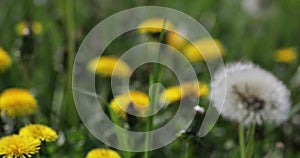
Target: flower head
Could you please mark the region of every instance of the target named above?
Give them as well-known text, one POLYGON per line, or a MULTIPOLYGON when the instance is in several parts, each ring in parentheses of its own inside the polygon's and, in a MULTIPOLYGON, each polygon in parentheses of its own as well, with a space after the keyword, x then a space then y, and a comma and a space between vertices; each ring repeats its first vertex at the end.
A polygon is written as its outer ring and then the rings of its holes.
POLYGON ((94 149, 89 152, 86 157, 87 158, 121 158, 121 156, 116 152, 112 150, 108 149, 104 149, 98 148, 99 149, 94 149))
POLYGON ((294 61, 297 57, 298 55, 295 49, 293 48, 282 48, 284 49, 280 49, 276 51, 275 56, 275 60, 278 62, 288 63, 294 61))
POLYGON ((176 33, 172 31, 168 31, 167 35, 166 36, 166 40, 165 38, 166 43, 175 48, 180 50, 181 49, 187 44, 187 40, 183 37, 176 33))
POLYGON ((8 69, 11 65, 11 59, 7 53, 4 49, 0 47, 0 73, 3 72, 8 69))
POLYGON ((41 143, 38 139, 35 139, 31 137, 27 137, 18 135, 13 135, 11 136, 7 136, 0 139, 0 155, 4 157, 2 158, 23 158, 30 157, 35 154, 39 152, 40 147, 41 143))
POLYGON ((165 19, 161 18, 153 18, 151 19, 145 20, 145 21, 141 23, 138 27, 138 31, 141 33, 146 33, 155 34, 160 33, 163 29, 168 30, 173 28, 174 27, 171 22, 170 22, 166 20, 166 22, 165 23, 165 19))
POLYGON ((32 137, 36 139, 38 139, 42 141, 51 142, 56 141, 58 137, 57 133, 52 129, 44 125, 38 124, 30 124, 32 125, 28 125, 20 129, 19 134, 19 135, 23 136, 32 137))
POLYGON ((118 77, 128 77, 132 71, 130 66, 126 63, 125 62, 114 57, 110 57, 106 56, 107 57, 96 58, 91 61, 90 62, 88 66, 89 70, 92 71, 96 71, 96 73, 105 77, 110 77, 113 75, 117 76, 118 77))
POLYGON ((127 109, 130 104, 133 104, 134 108, 142 115, 146 114, 150 101, 149 96, 146 94, 142 92, 138 91, 129 91, 129 93, 127 93, 121 94, 117 96, 110 102, 110 106, 119 117, 125 118, 126 116, 126 111, 122 110, 124 109, 127 109))
POLYGON ((189 96, 197 96, 201 97, 203 96, 207 96, 209 92, 209 88, 207 84, 199 82, 189 82, 185 83, 180 86, 173 86, 166 89, 161 95, 160 100, 162 101, 165 99, 167 103, 170 103, 178 101, 182 98, 189 96))
POLYGON ((275 10, 273 1, 265 0, 250 0, 252 1, 246 0, 242 0, 241 3, 242 7, 246 13, 254 18, 264 18, 272 15, 275 10))
POLYGON ((26 35, 30 33, 31 30, 33 33, 38 35, 42 33, 43 32, 43 28, 41 23, 37 22, 38 21, 30 22, 23 21, 17 24, 15 30, 16 28, 16 33, 21 36, 24 35, 26 35))
POLYGON ((12 117, 29 115, 34 113, 36 111, 37 107, 37 101, 34 97, 28 90, 17 88, 9 88, 11 89, 6 89, 0 96, 0 109, 5 112, 8 116, 12 117))
POLYGON ((191 62, 204 61, 205 59, 210 60, 216 59, 217 58, 224 54, 224 49, 221 42, 215 39, 204 38, 206 39, 202 39, 189 44, 184 48, 183 49, 183 53, 191 62))
POLYGON ((270 73, 251 63, 235 63, 227 66, 226 75, 224 75, 223 71, 218 71, 214 76, 211 85, 211 96, 214 106, 219 107, 223 106, 221 114, 227 119, 244 123, 246 125, 253 124, 272 123, 279 124, 285 121, 288 117, 290 106, 290 92, 283 83, 276 78, 270 73), (221 99, 225 97, 225 101, 221 99))

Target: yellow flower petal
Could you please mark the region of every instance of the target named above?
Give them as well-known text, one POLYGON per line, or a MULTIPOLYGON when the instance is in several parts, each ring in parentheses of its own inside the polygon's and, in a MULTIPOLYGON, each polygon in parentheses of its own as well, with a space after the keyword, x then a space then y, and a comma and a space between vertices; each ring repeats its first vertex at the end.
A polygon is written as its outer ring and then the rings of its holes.
POLYGON ((167 30, 174 28, 174 27, 171 22, 167 21, 166 20, 165 25, 164 22, 165 20, 162 18, 153 18, 151 19, 145 20, 145 21, 141 23, 138 27, 138 31, 141 33, 153 33, 151 34, 160 33, 163 29, 163 27, 166 31, 167 30))
POLYGON ((186 39, 181 36, 178 34, 172 31, 169 31, 166 36, 166 43, 175 48, 179 50, 183 48, 187 43, 186 39))
POLYGON ((112 77, 110 76, 114 75, 118 77, 128 77, 132 71, 129 65, 126 63, 114 57, 110 57, 106 56, 107 57, 96 58, 90 61, 88 67, 90 71, 96 71, 96 74, 98 74, 105 77, 112 77), (115 71, 114 74, 113 73, 113 71, 115 71))
POLYGON ((35 139, 31 137, 27 137, 18 135, 13 135, 11 136, 7 136, 0 139, 0 155, 1 155, 5 158, 21 158, 30 157, 35 154, 39 152, 40 147, 41 143, 38 139, 35 139))
POLYGON ((41 23, 36 21, 30 22, 23 21, 17 24, 15 29, 17 34, 21 36, 24 35, 28 35, 26 34, 30 33, 30 28, 34 34, 38 35, 42 33, 43 31, 43 27, 41 23))
POLYGON ((164 98, 167 103, 170 103, 178 101, 185 97, 190 96, 197 96, 202 97, 207 96, 209 92, 209 88, 207 84, 199 82, 188 82, 186 83, 185 83, 180 86, 173 86, 168 88, 161 94, 160 99, 163 103, 164 100, 164 98))
POLYGON ((0 109, 4 111, 9 117, 24 116, 32 114, 36 111, 37 107, 37 101, 34 97, 28 90, 17 88, 9 88, 11 89, 6 89, 0 96, 0 109))
POLYGON ((28 125, 20 129, 19 134, 19 135, 23 136, 32 137, 36 139, 38 139, 42 141, 51 142, 56 141, 58 137, 57 133, 52 129, 51 128, 44 125, 38 124, 30 124, 32 125, 28 125))
POLYGON ((87 158, 121 158, 121 156, 116 152, 112 150, 108 149, 104 149, 98 148, 99 149, 94 149, 89 152, 86 157, 87 158))
POLYGON ((150 103, 150 100, 148 95, 142 92, 138 91, 130 91, 129 93, 125 93, 117 96, 110 102, 110 106, 119 117, 126 118, 126 111, 122 110, 125 109, 127 109, 130 104, 133 103, 134 107, 141 115, 145 115, 147 111, 148 107, 150 103))
POLYGON ((4 49, 0 47, 0 73, 3 72, 8 69, 11 65, 11 59, 7 53, 4 49))
POLYGON ((294 61, 298 56, 298 55, 295 49, 293 48, 282 48, 284 49, 280 49, 276 51, 275 56, 275 60, 278 62, 288 63, 294 61))
POLYGON ((183 47, 183 53, 191 62, 204 61, 204 57, 208 60, 213 60, 221 56, 222 55, 224 55, 224 49, 220 41, 213 39, 205 38, 187 45, 184 49, 183 47))

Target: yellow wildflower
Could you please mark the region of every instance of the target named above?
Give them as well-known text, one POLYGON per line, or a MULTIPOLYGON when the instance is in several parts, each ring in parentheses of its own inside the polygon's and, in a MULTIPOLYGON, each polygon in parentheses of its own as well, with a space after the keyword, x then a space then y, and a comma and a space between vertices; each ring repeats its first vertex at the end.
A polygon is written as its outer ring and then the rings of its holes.
POLYGON ((138 31, 141 33, 148 33, 153 34, 160 33, 163 29, 164 28, 165 30, 169 30, 173 28, 174 28, 174 27, 171 22, 170 23, 167 19, 164 25, 164 23, 165 19, 161 18, 153 18, 151 19, 145 20, 145 21, 141 23, 138 27, 138 31))
POLYGON ((6 51, 2 48, 0 46, 0 73, 3 72, 8 69, 11 65, 11 60, 9 56, 6 51))
POLYGON ((184 48, 183 49, 183 53, 191 62, 204 61, 204 57, 208 60, 212 60, 218 58, 219 56, 224 54, 224 49, 220 41, 219 41, 215 39, 204 38, 206 39, 202 39, 189 44, 184 48), (201 50, 201 54, 200 52, 201 50))
POLYGON ((24 21, 21 22, 17 24, 15 30, 16 28, 16 33, 19 35, 27 35, 29 33, 30 29, 31 29, 33 33, 38 35, 42 33, 43 31, 43 29, 42 24, 36 21, 32 22, 32 23, 24 21))
POLYGON ((27 137, 18 135, 10 135, 12 136, 7 136, 0 139, 0 155, 4 157, 2 158, 23 158, 30 157, 35 154, 39 152, 40 147, 41 143, 38 139, 35 139, 31 137, 27 137))
POLYGON ((135 109, 142 115, 145 115, 147 111, 150 101, 149 96, 146 94, 142 92, 138 91, 129 91, 129 93, 127 93, 121 94, 117 96, 110 102, 110 106, 112 109, 119 117, 126 118, 126 111, 125 111, 131 103, 133 104, 135 109))
POLYGON ((119 154, 116 152, 112 150, 108 149, 104 149, 98 148, 99 149, 94 149, 89 152, 86 157, 87 158, 121 158, 119 154))
POLYGON ((19 135, 24 136, 32 137, 36 139, 38 139, 42 141, 51 142, 56 141, 58 137, 57 133, 52 129, 51 128, 44 125, 38 124, 30 124, 32 125, 28 125, 20 129, 19 134, 19 135))
POLYGON ((96 71, 96 73, 105 77, 110 77, 113 75, 114 75, 118 77, 128 77, 132 71, 129 65, 123 61, 119 60, 118 59, 114 57, 110 57, 106 56, 107 57, 96 58, 90 61, 88 67, 90 71, 96 71), (114 70, 114 74, 112 74, 113 72, 114 70))
POLYGON ((293 48, 282 48, 284 49, 280 49, 276 51, 275 56, 275 60, 278 62, 288 63, 294 61, 298 56, 298 55, 295 49, 293 48))
POLYGON ((0 96, 0 110, 4 111, 7 115, 8 116, 12 117, 29 115, 34 113, 36 111, 37 107, 37 101, 34 97, 28 90, 17 88, 12 88, 5 90, 0 96))
POLYGON ((167 103, 170 103, 178 101, 185 97, 190 96, 198 96, 200 97, 207 96, 209 92, 209 88, 207 84, 199 82, 188 82, 186 83, 185 83, 180 86, 173 86, 166 89, 161 95, 160 100, 162 101, 165 99, 167 103))
POLYGON ((166 36, 166 43, 175 48, 180 50, 181 49, 185 46, 187 42, 185 38, 184 38, 178 34, 172 31, 169 31, 166 36))

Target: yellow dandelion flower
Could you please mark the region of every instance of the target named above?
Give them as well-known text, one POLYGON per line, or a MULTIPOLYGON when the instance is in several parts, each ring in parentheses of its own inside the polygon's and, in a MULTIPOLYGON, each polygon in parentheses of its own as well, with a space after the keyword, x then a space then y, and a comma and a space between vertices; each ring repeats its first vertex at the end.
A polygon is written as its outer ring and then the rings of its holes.
POLYGON ((174 28, 173 24, 167 20, 164 25, 164 23, 165 19, 161 18, 154 18, 146 20, 145 21, 141 23, 138 27, 138 31, 141 33, 149 33, 153 34, 160 33, 163 29, 164 28, 166 30, 172 30, 170 29, 174 28))
POLYGON ((37 107, 37 101, 34 97, 28 90, 17 88, 12 88, 5 90, 0 96, 0 109, 6 113, 8 117, 24 116, 32 114, 36 111, 37 107))
POLYGON ((21 36, 22 35, 27 35, 29 33, 30 29, 31 29, 33 33, 38 35, 42 33, 43 32, 43 28, 42 24, 36 21, 32 22, 32 23, 24 21, 21 22, 17 24, 15 29, 17 34, 21 36))
POLYGON ((207 96, 209 92, 209 87, 207 84, 200 82, 187 82, 189 83, 185 83, 180 86, 173 86, 168 88, 161 94, 160 99, 161 101, 165 100, 168 103, 170 103, 178 101, 185 97, 193 95, 193 96, 197 96, 202 97, 207 96))
POLYGON ((184 49, 183 47, 183 53, 191 62, 204 61, 204 57, 208 60, 212 60, 218 58, 219 56, 224 54, 224 49, 221 42, 215 39, 212 39, 207 38, 199 40, 187 45, 184 49), (201 50, 201 54, 200 52, 201 50))
POLYGON ((165 99, 167 103, 168 102, 169 103, 177 101, 181 99, 182 94, 181 87, 179 86, 174 86, 167 88, 161 95, 161 100, 165 99))
POLYGON ((0 73, 3 72, 8 69, 11 65, 11 59, 7 53, 4 49, 0 47, 0 73))
POLYGON ((86 157, 87 158, 121 158, 121 156, 116 152, 112 150, 108 149, 97 148, 99 149, 94 149, 89 152, 86 157))
POLYGON ((284 49, 280 49, 276 51, 275 56, 275 60, 278 62, 288 63, 294 61, 298 56, 296 49, 292 48, 282 48, 284 49))
POLYGON ((15 29, 17 34, 20 35, 24 35, 29 33, 29 29, 26 22, 24 21, 21 22, 17 24, 15 29))
POLYGON ((36 21, 35 20, 32 24, 32 29, 34 33, 38 35, 42 33, 43 31, 43 27, 41 23, 36 21))
POLYGON ((39 152, 40 147, 41 143, 38 139, 35 139, 31 137, 27 137, 18 135, 10 135, 12 136, 7 136, 0 139, 0 155, 4 157, 2 158, 23 158, 30 157, 35 154, 39 152))
POLYGON ((120 60, 114 57, 110 57, 106 56, 107 57, 96 58, 90 61, 88 67, 90 71, 96 71, 96 73, 105 77, 110 77, 113 75, 117 76, 118 77, 128 77, 132 71, 129 65, 123 61, 120 60), (113 73, 114 70, 114 75, 113 73))
POLYGON ((134 107, 142 116, 146 114, 150 101, 149 96, 146 94, 142 92, 138 91, 130 91, 129 93, 121 94, 117 96, 110 102, 110 106, 115 113, 120 117, 122 118, 126 118, 126 111, 122 110, 124 109, 127 109, 130 104, 133 103, 134 107))
POLYGON ((52 142, 56 141, 58 137, 57 133, 52 129, 51 128, 44 125, 38 124, 30 124, 32 125, 28 125, 20 129, 19 134, 20 135, 22 136, 33 137, 33 138, 41 140, 41 141, 52 142))
POLYGON ((172 31, 169 31, 166 36, 166 43, 175 48, 180 50, 181 49, 185 46, 187 42, 185 38, 184 38, 178 34, 172 31))

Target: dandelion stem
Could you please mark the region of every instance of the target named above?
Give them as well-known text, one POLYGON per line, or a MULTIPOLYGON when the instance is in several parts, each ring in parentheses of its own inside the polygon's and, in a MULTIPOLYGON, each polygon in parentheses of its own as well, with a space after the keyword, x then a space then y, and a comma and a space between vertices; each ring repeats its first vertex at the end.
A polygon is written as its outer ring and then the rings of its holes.
POLYGON ((192 156, 192 148, 190 140, 188 139, 186 143, 186 147, 185 158, 191 158, 192 156))
POLYGON ((241 123, 239 125, 239 141, 240 145, 239 143, 240 147, 240 156, 241 158, 245 158, 245 148, 244 133, 244 125, 245 124, 241 123))
POLYGON ((0 135, 4 134, 5 130, 4 129, 4 125, 5 125, 3 121, 2 122, 2 117, 0 115, 0 135))
MULTIPOLYGON (((149 158, 150 156, 149 148, 152 143, 152 139, 149 133, 150 130, 151 132, 153 128, 153 124, 154 116, 152 115, 155 110, 156 106, 158 103, 159 94, 160 90, 156 85, 150 95, 151 100, 150 105, 149 114, 153 116, 149 116, 147 120, 147 126, 146 128, 148 132, 146 133, 145 148, 144 158, 149 158)), ((155 83, 159 83, 161 79, 161 67, 159 63, 155 63, 153 68, 153 72, 152 70, 149 77, 149 87, 155 83)), ((161 33, 160 32, 159 42, 162 42, 165 32, 166 19, 164 19, 164 20, 161 33)), ((160 52, 162 48, 160 45, 158 52, 157 53, 157 60, 155 61, 159 61, 160 57, 160 52)))
MULTIPOLYGON (((128 142, 127 141, 126 137, 122 131, 120 131, 119 127, 121 127, 121 123, 120 123, 119 119, 114 112, 110 107, 108 103, 106 103, 106 105, 108 108, 109 113, 112 120, 114 122, 117 135, 118 139, 121 144, 122 147, 128 150, 129 150, 128 142)), ((123 154, 124 158, 130 158, 131 156, 130 152, 128 152, 124 151, 123 154)))
POLYGON ((247 142, 246 151, 247 158, 252 158, 254 143, 255 126, 255 124, 252 124, 250 127, 249 131, 248 132, 248 136, 247 140, 248 138, 247 142))
POLYGON ((65 104, 63 114, 66 118, 62 120, 65 120, 64 124, 66 124, 70 126, 78 126, 79 122, 78 123, 78 118, 72 94, 72 75, 73 65, 75 57, 75 43, 74 22, 74 10, 73 1, 71 0, 65 0, 65 19, 66 25, 67 39, 68 57, 68 61, 67 80, 66 87, 65 104))

